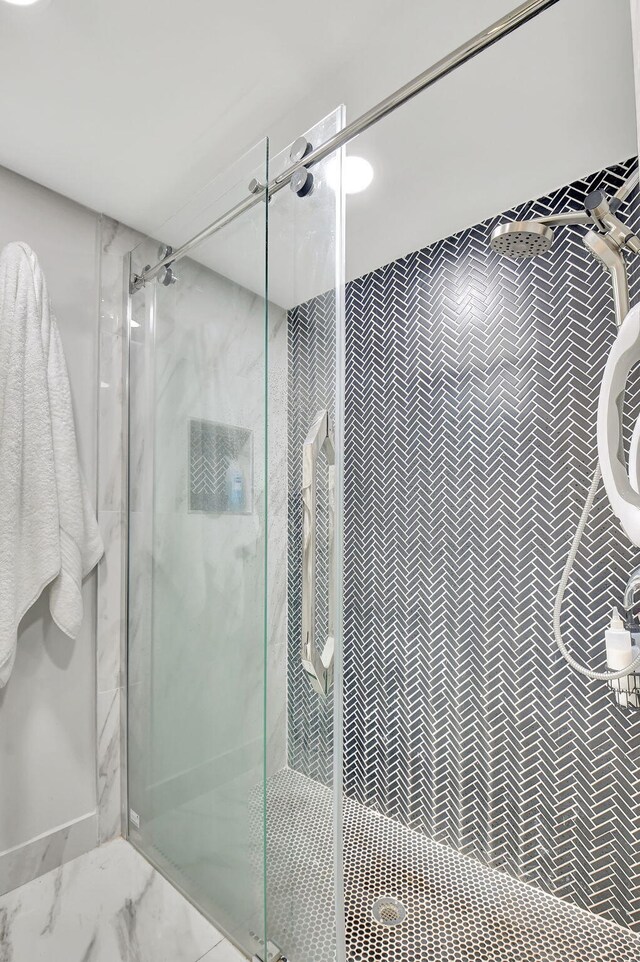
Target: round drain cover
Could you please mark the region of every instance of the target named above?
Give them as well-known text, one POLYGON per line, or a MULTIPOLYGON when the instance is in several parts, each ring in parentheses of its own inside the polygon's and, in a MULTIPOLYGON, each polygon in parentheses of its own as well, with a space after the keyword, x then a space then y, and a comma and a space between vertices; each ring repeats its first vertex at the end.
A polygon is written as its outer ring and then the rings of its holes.
POLYGON ((406 918, 406 908, 401 902, 393 898, 387 897, 383 897, 374 902, 372 908, 372 913, 375 920, 384 925, 390 926, 399 924, 406 918))

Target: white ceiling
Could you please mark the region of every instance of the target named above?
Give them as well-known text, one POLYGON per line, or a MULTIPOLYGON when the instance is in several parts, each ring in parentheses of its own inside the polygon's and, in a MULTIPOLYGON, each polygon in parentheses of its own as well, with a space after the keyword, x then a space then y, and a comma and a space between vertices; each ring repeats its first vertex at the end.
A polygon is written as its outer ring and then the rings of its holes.
MULTIPOLYGON (((43 6, 20 9, 0 3, 0 89, 0 163, 81 202, 153 235, 191 196, 267 133, 279 150, 342 101, 351 119, 513 6, 514 0, 330 0, 314 5, 287 0, 217 3, 208 0, 50 0, 43 6)), ((349 149, 370 159, 376 171, 372 187, 348 203, 348 275, 352 277, 579 176, 636 153, 629 0, 561 0, 555 6, 359 138, 349 149)), ((309 284, 296 287, 295 298, 318 292, 322 274, 309 269, 309 284)), ((256 286, 251 263, 225 270, 249 286, 256 286)), ((271 294, 282 303, 290 303, 292 291, 276 277, 271 294)))

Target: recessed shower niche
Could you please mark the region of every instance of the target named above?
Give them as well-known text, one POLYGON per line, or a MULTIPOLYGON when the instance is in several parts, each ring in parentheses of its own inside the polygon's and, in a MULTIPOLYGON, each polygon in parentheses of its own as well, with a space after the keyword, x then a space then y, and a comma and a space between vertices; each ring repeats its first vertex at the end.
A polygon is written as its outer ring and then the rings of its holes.
POLYGON ((248 429, 201 419, 189 419, 189 511, 217 514, 250 514, 253 484, 253 432, 248 429))

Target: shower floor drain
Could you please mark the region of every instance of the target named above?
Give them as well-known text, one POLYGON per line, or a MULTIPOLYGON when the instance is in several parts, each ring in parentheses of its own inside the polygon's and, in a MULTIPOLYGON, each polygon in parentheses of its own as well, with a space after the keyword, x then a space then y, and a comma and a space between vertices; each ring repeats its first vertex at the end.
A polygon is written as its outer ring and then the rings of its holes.
POLYGON ((375 920, 380 923, 389 926, 398 925, 406 918, 406 907, 399 901, 392 898, 385 897, 377 900, 373 903, 372 909, 372 913, 375 920))

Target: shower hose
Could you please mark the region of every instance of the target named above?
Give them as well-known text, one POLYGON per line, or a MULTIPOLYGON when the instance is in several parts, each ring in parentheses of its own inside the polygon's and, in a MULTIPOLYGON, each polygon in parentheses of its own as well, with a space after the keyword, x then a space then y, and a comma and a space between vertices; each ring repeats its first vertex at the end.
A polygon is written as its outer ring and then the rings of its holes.
POLYGON ((599 463, 597 463, 583 509, 573 539, 558 588, 555 600, 553 615, 553 623, 554 637, 557 645, 568 664, 577 672, 590 679, 602 681, 613 681, 630 675, 640 668, 640 655, 631 663, 623 669, 611 672, 596 672, 581 664, 571 655, 562 638, 561 625, 561 613, 565 594, 590 513, 596 497, 601 478, 601 472, 599 463))

